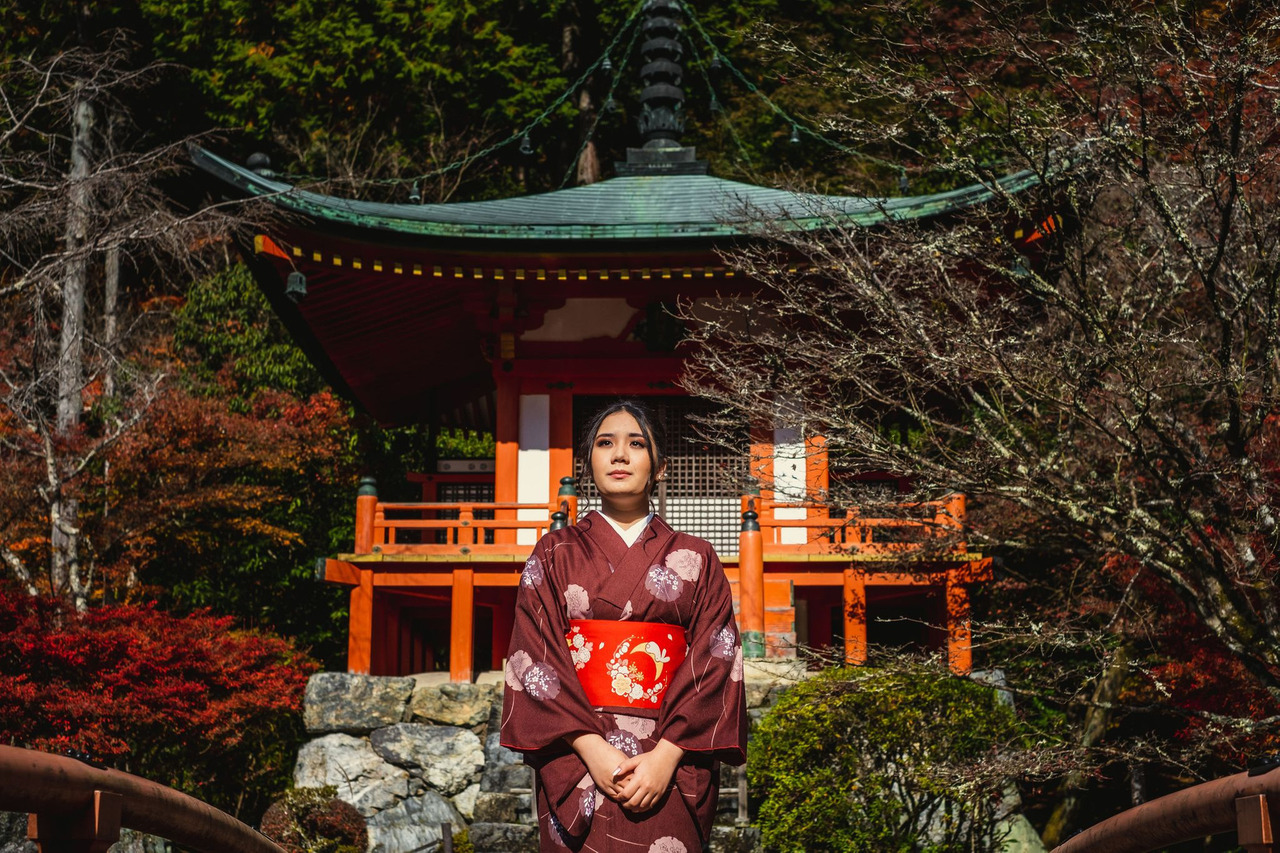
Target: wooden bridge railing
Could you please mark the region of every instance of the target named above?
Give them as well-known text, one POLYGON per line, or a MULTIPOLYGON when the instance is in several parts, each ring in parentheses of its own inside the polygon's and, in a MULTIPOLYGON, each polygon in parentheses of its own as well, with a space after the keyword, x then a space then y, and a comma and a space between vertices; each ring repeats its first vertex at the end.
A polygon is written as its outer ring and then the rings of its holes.
POLYGON ((1274 853, 1278 847, 1277 826, 1270 814, 1273 809, 1280 814, 1280 770, 1273 765, 1205 783, 1168 795, 1125 811, 1082 831, 1054 849, 1051 853, 1147 853, 1175 844, 1233 831, 1237 832, 1239 845, 1250 853, 1274 853))
POLYGON ((122 826, 161 837, 202 853, 283 853, 282 849, 249 826, 199 800, 165 786, 123 772, 96 768, 70 757, 0 745, 0 810, 29 813, 29 837, 36 842, 41 853, 103 853, 118 840, 122 826))

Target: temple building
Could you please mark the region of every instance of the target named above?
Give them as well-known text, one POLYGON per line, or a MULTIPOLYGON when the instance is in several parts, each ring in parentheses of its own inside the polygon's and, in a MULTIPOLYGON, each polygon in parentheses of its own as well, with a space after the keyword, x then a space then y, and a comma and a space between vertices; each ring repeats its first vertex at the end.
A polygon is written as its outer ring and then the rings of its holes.
MULTIPOLYGON (((552 524, 571 524, 595 499, 573 452, 582 424, 604 401, 619 396, 644 398, 665 423, 671 458, 656 508, 677 529, 706 538, 717 548, 735 594, 748 655, 794 657, 799 646, 834 647, 854 664, 866 660, 869 641, 943 649, 956 672, 970 669, 969 596, 990 575, 989 561, 952 534, 948 550, 925 549, 924 539, 964 528, 965 496, 910 506, 909 518, 878 519, 826 503, 830 472, 819 428, 785 423, 742 424, 742 447, 729 452, 700 441, 689 420, 707 405, 680 390, 683 328, 668 308, 678 303, 745 298, 758 286, 726 267, 721 251, 749 238, 762 217, 798 230, 941 217, 994 198, 989 186, 898 199, 811 195, 717 179, 678 138, 682 126, 678 26, 664 0, 651 0, 646 9, 643 144, 617 165, 615 177, 590 185, 516 198, 448 204, 372 203, 317 194, 197 148, 194 158, 230 196, 267 198, 286 215, 247 247, 253 273, 289 330, 334 388, 386 426, 429 423, 494 431, 497 452, 492 460, 441 460, 434 469, 415 473, 420 502, 385 503, 367 480, 356 498, 354 548, 323 561, 322 580, 350 588, 349 670, 391 676, 447 668, 455 681, 503 666, 521 568, 534 543, 552 524)), ((1035 181, 1026 174, 1005 178, 1004 189, 1017 192, 1035 181)))

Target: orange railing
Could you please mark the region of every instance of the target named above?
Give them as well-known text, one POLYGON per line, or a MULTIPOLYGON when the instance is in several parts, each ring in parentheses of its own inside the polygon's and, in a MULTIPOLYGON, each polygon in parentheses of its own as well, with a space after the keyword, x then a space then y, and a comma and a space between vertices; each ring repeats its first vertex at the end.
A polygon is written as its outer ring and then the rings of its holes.
MULTIPOLYGON (((442 555, 505 556, 527 552, 530 543, 550 530, 576 521, 578 499, 570 483, 562 483, 561 495, 550 503, 489 502, 383 502, 369 480, 356 500, 355 555, 442 555), (519 531, 531 531, 524 544, 516 545, 519 531)), ((965 518, 965 495, 955 493, 940 501, 899 503, 895 508, 899 515, 881 517, 864 515, 858 508, 840 509, 816 502, 792 502, 746 494, 741 499, 741 512, 755 512, 764 556, 783 560, 790 555, 834 554, 874 559, 904 557, 932 551, 959 554, 967 550, 962 535, 965 518)))
POLYGON ((840 509, 813 502, 791 502, 746 495, 742 497, 742 512, 756 511, 765 555, 781 555, 787 553, 841 553, 868 556, 905 556, 914 551, 923 551, 942 545, 947 551, 964 552, 967 544, 961 539, 965 518, 965 496, 957 493, 938 501, 901 503, 894 508, 901 514, 893 517, 864 516, 859 509, 840 509), (779 511, 803 511, 804 517, 779 517, 779 511))
POLYGON ((506 554, 513 550, 528 551, 528 544, 516 546, 518 531, 532 531, 535 540, 550 530, 573 523, 577 513, 577 497, 566 483, 558 500, 548 503, 493 502, 382 502, 372 487, 363 485, 357 498, 355 548, 356 555, 383 554, 463 555, 506 554), (522 513, 536 518, 519 518, 522 513))
POLYGON ((510 543, 503 542, 499 533, 531 530, 538 539, 557 522, 552 516, 558 509, 557 505, 505 502, 444 503, 440 502, 385 503, 379 501, 374 508, 366 539, 369 545, 366 551, 357 546, 357 553, 447 553, 478 554, 510 550, 510 543), (545 518, 530 520, 496 517, 500 514, 514 514, 529 510, 541 512, 545 518), (440 517, 446 513, 455 517, 440 517))
POLYGON ((0 811, 29 812, 29 836, 36 841, 41 853, 101 853, 118 840, 122 826, 155 835, 202 853, 283 853, 280 847, 245 824, 203 802, 175 790, 123 772, 97 768, 68 757, 0 745, 0 811))
POLYGON ((1280 773, 1272 765, 1201 784, 1134 807, 1086 829, 1054 849, 1054 853, 1146 853, 1184 842, 1204 839, 1208 836, 1235 831, 1238 844, 1251 853, 1272 853, 1277 843, 1276 828, 1269 813, 1274 804, 1280 803, 1280 773))

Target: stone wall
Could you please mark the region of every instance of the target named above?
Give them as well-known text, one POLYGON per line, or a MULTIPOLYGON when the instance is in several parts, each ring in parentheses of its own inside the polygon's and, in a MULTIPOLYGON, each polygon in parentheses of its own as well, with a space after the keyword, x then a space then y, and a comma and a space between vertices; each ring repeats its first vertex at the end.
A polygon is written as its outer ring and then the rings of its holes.
MULTIPOLYGON (((409 677, 374 677, 337 673, 319 673, 309 681, 304 702, 305 727, 315 738, 300 748, 294 777, 295 787, 336 786, 339 798, 353 804, 368 820, 370 853, 406 853, 428 849, 441 839, 441 823, 451 822, 455 832, 466 826, 477 853, 534 853, 539 846, 532 801, 533 774, 517 754, 499 745, 502 673, 485 673, 473 684, 450 684, 442 673, 409 677)), ((720 809, 711 847, 717 853, 746 853, 758 849, 758 832, 738 825, 737 768, 722 768, 720 809)), ((745 676, 750 716, 758 718, 803 671, 793 663, 749 664, 745 676)))

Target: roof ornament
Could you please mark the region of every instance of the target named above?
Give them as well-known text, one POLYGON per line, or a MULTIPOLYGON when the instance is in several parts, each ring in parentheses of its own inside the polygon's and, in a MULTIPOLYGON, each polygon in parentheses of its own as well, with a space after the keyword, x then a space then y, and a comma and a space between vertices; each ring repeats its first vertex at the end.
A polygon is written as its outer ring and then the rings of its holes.
POLYGON ((677 147, 685 125, 683 106, 684 101, 682 60, 685 50, 679 38, 683 26, 678 18, 681 12, 678 0, 648 0, 643 8, 645 19, 641 26, 645 39, 640 49, 645 62, 640 74, 645 87, 641 94, 641 114, 638 120, 639 129, 645 140, 644 147, 648 149, 677 147))
POLYGON ((626 162, 617 164, 618 175, 667 174, 706 174, 706 162, 697 160, 695 148, 680 145, 680 137, 685 127, 683 76, 682 62, 685 51, 681 36, 683 29, 683 7, 680 0, 646 0, 641 10, 643 42, 640 49, 644 62, 640 75, 642 80, 641 111, 636 124, 644 140, 642 148, 628 148, 626 162))

